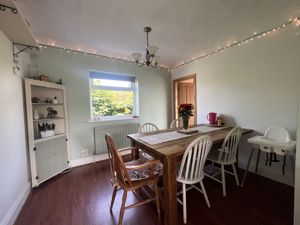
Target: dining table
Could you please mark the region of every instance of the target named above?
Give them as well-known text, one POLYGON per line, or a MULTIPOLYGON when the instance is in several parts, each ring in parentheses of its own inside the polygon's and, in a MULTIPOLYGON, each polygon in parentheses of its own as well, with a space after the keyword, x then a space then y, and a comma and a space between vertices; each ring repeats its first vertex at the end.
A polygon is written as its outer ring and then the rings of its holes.
MULTIPOLYGON (((213 146, 216 145, 221 144, 231 129, 233 127, 219 126, 221 127, 207 125, 203 124, 199 124, 187 130, 187 132, 182 132, 185 130, 175 129, 167 129, 156 131, 157 132, 131 134, 127 135, 131 142, 131 147, 136 147, 132 152, 132 157, 135 159, 139 158, 139 148, 154 158, 160 160, 163 165, 163 192, 162 196, 164 215, 164 225, 178 225, 177 206, 177 166, 181 159, 186 149, 191 142, 197 138, 204 135, 209 135, 213 141, 213 146)), ((242 134, 246 134, 253 131, 250 129, 242 129, 242 134)))

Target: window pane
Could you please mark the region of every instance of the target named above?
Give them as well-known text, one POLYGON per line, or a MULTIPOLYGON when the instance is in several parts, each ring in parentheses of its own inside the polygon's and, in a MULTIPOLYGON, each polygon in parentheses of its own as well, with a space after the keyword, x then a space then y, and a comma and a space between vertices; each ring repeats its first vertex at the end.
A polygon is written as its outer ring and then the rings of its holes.
POLYGON ((129 81, 121 81, 115 80, 99 79, 93 79, 93 85, 96 86, 102 86, 115 87, 119 87, 130 88, 131 86, 131 82, 129 81))
POLYGON ((91 92, 93 109, 92 110, 93 114, 92 112, 94 118, 100 116, 115 116, 132 115, 133 113, 133 106, 134 96, 132 91, 125 91, 103 90, 92 90, 91 92))

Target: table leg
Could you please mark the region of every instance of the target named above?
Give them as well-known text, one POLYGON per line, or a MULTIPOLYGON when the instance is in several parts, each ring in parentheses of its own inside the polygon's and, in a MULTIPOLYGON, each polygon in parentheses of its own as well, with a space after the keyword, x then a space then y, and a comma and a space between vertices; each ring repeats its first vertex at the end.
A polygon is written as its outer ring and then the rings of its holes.
POLYGON ((286 155, 284 155, 283 158, 282 173, 284 176, 285 174, 286 160, 286 155))
POLYGON ((164 184, 164 219, 165 225, 177 225, 178 221, 177 220, 177 186, 176 175, 177 177, 176 170, 176 157, 168 157, 170 158, 165 158, 163 161, 163 166, 164 166, 163 170, 164 184))
POLYGON ((293 179, 295 179, 295 156, 293 155, 294 156, 290 155, 289 158, 290 156, 291 167, 293 179))
POLYGON ((250 164, 254 151, 255 148, 253 146, 248 160, 248 161, 244 174, 241 185, 242 188, 243 186, 245 181, 249 168, 250 164))
MULTIPOLYGON (((139 149, 133 149, 131 152, 132 161, 133 160, 135 160, 139 158, 139 149)), ((136 147, 136 142, 132 140, 131 141, 131 147, 136 147)))
POLYGON ((261 153, 260 148, 258 148, 257 158, 256 163, 255 169, 255 173, 257 173, 259 163, 260 157, 260 151, 261 153))

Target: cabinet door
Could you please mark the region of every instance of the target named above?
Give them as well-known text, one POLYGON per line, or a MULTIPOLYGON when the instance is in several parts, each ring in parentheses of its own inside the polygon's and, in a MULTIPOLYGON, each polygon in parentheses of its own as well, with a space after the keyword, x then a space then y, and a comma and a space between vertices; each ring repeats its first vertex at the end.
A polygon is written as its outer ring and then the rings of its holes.
POLYGON ((59 173, 68 168, 68 160, 67 149, 66 136, 61 136, 63 137, 56 138, 42 142, 36 144, 36 159, 37 177, 38 175, 37 183, 40 183, 59 173))

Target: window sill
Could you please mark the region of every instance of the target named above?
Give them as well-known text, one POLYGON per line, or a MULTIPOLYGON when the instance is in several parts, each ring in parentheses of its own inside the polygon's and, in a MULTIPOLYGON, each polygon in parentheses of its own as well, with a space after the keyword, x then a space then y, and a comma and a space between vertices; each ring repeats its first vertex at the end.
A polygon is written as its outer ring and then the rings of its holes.
POLYGON ((135 122, 139 122, 140 118, 138 117, 125 117, 123 118, 105 118, 97 120, 90 120, 89 123, 94 124, 100 124, 98 123, 105 124, 111 124, 118 123, 135 122))

